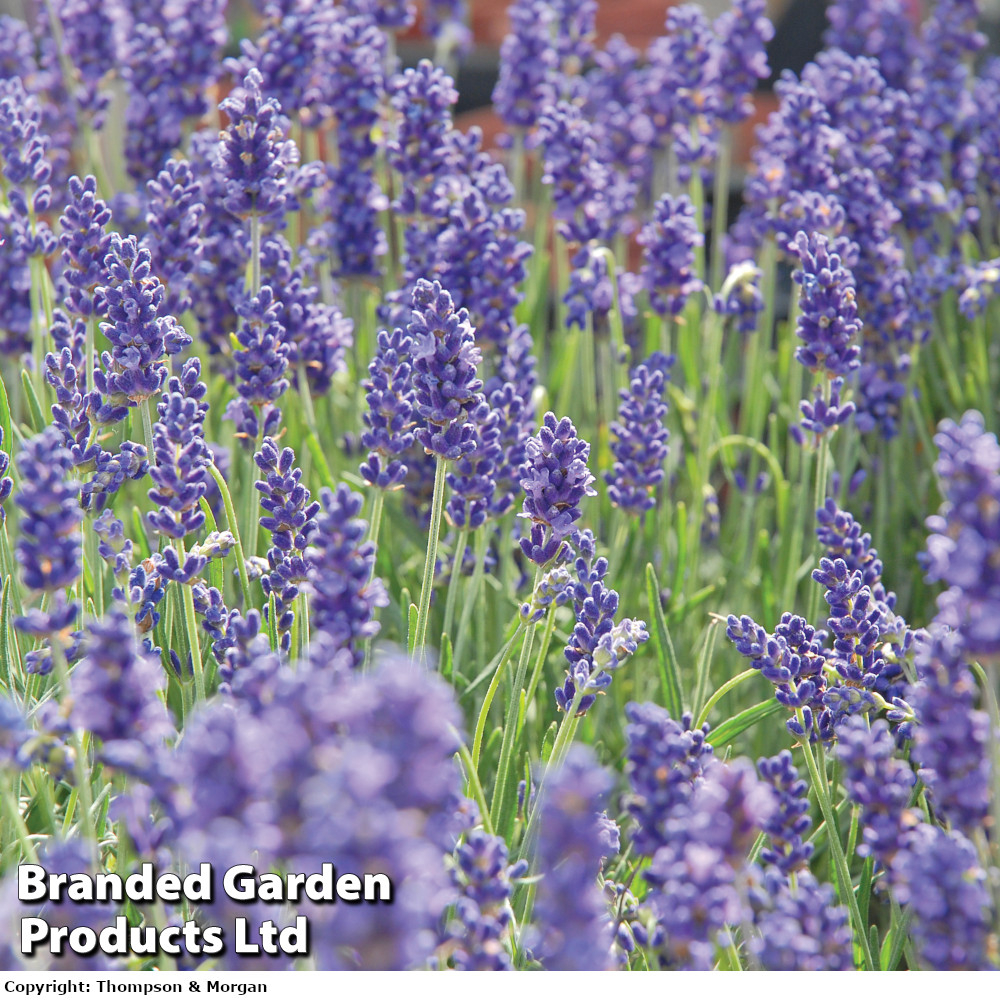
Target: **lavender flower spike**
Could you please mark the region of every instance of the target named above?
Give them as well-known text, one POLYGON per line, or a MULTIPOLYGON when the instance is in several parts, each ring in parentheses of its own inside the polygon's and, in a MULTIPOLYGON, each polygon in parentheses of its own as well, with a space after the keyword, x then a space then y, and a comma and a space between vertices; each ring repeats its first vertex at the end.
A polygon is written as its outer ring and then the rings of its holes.
POLYGON ((661 315, 676 315, 682 312, 689 296, 701 290, 701 283, 694 271, 694 249, 705 241, 698 228, 693 205, 686 195, 676 199, 664 194, 654 207, 653 220, 642 229, 637 241, 645 248, 641 273, 642 281, 648 291, 653 309, 661 315))
POLYGON ((262 77, 258 69, 251 69, 246 76, 242 90, 224 100, 219 107, 231 118, 231 125, 221 134, 216 166, 226 179, 225 208, 242 219, 255 214, 260 217, 279 215, 285 204, 289 170, 298 163, 298 151, 294 143, 283 139, 288 124, 276 101, 262 96, 262 77))
POLYGON ((52 425, 28 442, 18 457, 20 488, 14 499, 22 513, 16 550, 18 564, 22 567, 24 583, 31 590, 56 594, 55 607, 46 612, 33 610, 16 622, 17 627, 33 635, 42 635, 63 630, 75 620, 78 605, 65 603, 61 592, 75 582, 81 572, 81 535, 79 526, 84 516, 79 504, 79 485, 69 479, 73 466, 71 453, 64 447, 62 433, 52 425))
POLYGON ((364 505, 363 497, 342 484, 334 492, 325 488, 320 495, 321 510, 316 517, 312 543, 305 553, 310 564, 309 581, 312 590, 311 621, 316 630, 326 632, 338 648, 349 649, 355 667, 360 667, 363 660, 362 642, 378 633, 379 626, 374 617, 375 609, 389 604, 381 579, 372 578, 375 556, 375 544, 364 541, 368 523, 358 517, 364 505))
POLYGON ((656 352, 644 363, 636 367, 631 373, 630 390, 620 390, 619 420, 610 426, 613 437, 612 449, 616 459, 613 469, 605 475, 612 504, 632 513, 641 514, 655 506, 655 491, 664 478, 663 464, 668 451, 667 443, 669 433, 662 423, 668 407, 664 400, 665 383, 674 358, 656 352))
POLYGON ((203 400, 207 390, 205 383, 200 381, 201 367, 198 358, 192 358, 185 364, 181 377, 171 377, 168 392, 158 404, 159 420, 153 428, 153 462, 149 470, 155 486, 148 492, 150 498, 159 508, 147 516, 154 531, 169 539, 183 539, 204 524, 205 516, 200 507, 200 501, 207 491, 206 471, 213 458, 203 437, 203 423, 209 404, 203 400))
POLYGON ((800 313, 796 333, 804 343, 796 349, 796 360, 812 370, 823 370, 831 375, 846 375, 860 365, 860 348, 856 342, 861 329, 857 314, 854 274, 841 262, 851 247, 844 237, 831 242, 824 234, 799 232, 789 249, 799 257, 801 268, 793 273, 793 280, 801 286, 800 313))
POLYGON ((525 493, 522 512, 518 515, 532 521, 529 537, 521 539, 522 552, 533 562, 544 567, 566 552, 564 545, 581 513, 579 503, 584 497, 597 495, 592 486, 594 479, 587 466, 591 445, 578 437, 574 425, 567 416, 557 421, 553 412, 548 412, 536 437, 530 438, 526 445, 527 459, 522 471, 521 486, 525 493))
POLYGON ((537 852, 537 866, 543 877, 538 886, 534 914, 538 929, 535 951, 547 969, 556 971, 601 970, 610 968, 611 937, 604 897, 594 882, 600 872, 602 855, 606 853, 601 842, 601 811, 610 788, 610 777, 598 765, 590 748, 578 745, 571 747, 564 764, 546 777, 537 852))
POLYGON ((1000 570, 995 555, 1000 538, 1000 448, 994 435, 985 431, 983 417, 975 411, 968 411, 957 425, 948 419, 941 422, 935 442, 940 450, 935 468, 943 487, 944 501, 937 515, 928 518, 927 525, 932 533, 928 538, 926 560, 927 580, 944 582, 948 589, 938 597, 938 621, 962 632, 969 656, 995 656, 1000 650, 1000 570))
POLYGON ((108 322, 101 323, 101 329, 111 344, 111 352, 101 355, 106 373, 98 373, 97 388, 117 405, 135 405, 159 392, 168 376, 163 361, 165 355, 175 353, 192 341, 163 310, 164 287, 151 272, 151 255, 147 249, 138 247, 134 237, 123 238, 112 233, 109 253, 104 263, 108 271, 108 284, 97 292, 106 299, 108 322))
POLYGON ((415 388, 415 409, 425 423, 415 431, 415 437, 427 452, 449 460, 457 459, 473 451, 476 445, 472 413, 483 401, 481 393, 483 383, 476 377, 478 365, 482 359, 466 309, 455 311, 451 295, 438 283, 420 279, 413 290, 413 314, 407 331, 413 339, 413 380, 415 388))

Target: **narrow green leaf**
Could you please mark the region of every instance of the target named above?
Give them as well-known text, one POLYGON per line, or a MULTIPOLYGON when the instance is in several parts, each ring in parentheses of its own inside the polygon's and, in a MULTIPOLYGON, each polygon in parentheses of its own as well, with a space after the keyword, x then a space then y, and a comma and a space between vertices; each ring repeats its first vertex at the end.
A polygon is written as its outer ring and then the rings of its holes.
POLYGON ((553 721, 547 731, 543 739, 541 751, 541 758, 543 762, 547 763, 550 758, 558 729, 558 723, 553 721))
POLYGON ((453 663, 453 653, 451 639, 447 634, 442 634, 442 645, 440 653, 440 671, 442 678, 450 682, 452 673, 453 663))
POLYGON ((710 742, 717 748, 732 740, 758 722, 776 713, 784 707, 773 698, 751 707, 728 719, 712 730, 710 736, 710 742))
POLYGON ((31 430, 35 433, 39 433, 46 427, 48 422, 44 419, 38 399, 28 371, 22 370, 21 379, 23 388, 28 406, 31 430))
POLYGON ((0 376, 0 431, 2 431, 2 443, 3 447, 9 454, 13 455, 14 443, 12 428, 12 420, 10 410, 9 401, 6 389, 2 376, 0 376))
POLYGON ((408 610, 408 632, 408 652, 411 657, 415 654, 416 630, 419 613, 419 609, 416 604, 410 603, 408 610))
POLYGON ((336 481, 332 474, 320 443, 313 431, 308 431, 306 437, 307 446, 315 464, 324 486, 336 490, 336 481))
POLYGON ((908 908, 901 912, 898 920, 894 920, 891 930, 893 940, 887 962, 883 966, 884 971, 895 971, 899 964, 907 944, 907 934, 911 917, 911 912, 908 908))
POLYGON ((892 953, 895 936, 894 928, 890 927, 882 944, 879 954, 879 971, 889 971, 889 958, 892 953))
POLYGON ((133 528, 134 530, 132 540, 139 550, 139 555, 140 559, 148 559, 151 555, 148 539, 145 528, 144 515, 138 506, 134 506, 132 513, 133 528))
POLYGON ((656 654, 661 679, 662 693, 665 706, 673 719, 680 719, 683 714, 683 695, 678 664, 660 601, 660 586, 652 563, 647 563, 646 570, 647 595, 650 608, 651 622, 651 636, 656 654))
POLYGON ((268 598, 268 634, 271 647, 273 651, 278 652, 280 645, 277 628, 277 620, 276 599, 273 590, 268 598))
POLYGON ((13 690, 13 672, 9 647, 9 636, 11 612, 11 599, 10 590, 12 578, 8 575, 3 582, 2 592, 0 592, 0 662, 5 690, 10 694, 13 690))

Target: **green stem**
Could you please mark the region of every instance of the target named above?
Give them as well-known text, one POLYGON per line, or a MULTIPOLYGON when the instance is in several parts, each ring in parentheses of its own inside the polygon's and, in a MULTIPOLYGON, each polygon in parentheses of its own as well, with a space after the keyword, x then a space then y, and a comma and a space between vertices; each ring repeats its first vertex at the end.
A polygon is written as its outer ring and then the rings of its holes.
POLYGON ((3 807, 3 812, 7 814, 8 819, 13 827, 22 851, 23 856, 28 862, 37 863, 38 859, 36 850, 29 831, 21 814, 19 805, 12 791, 12 784, 7 780, 0 780, 0 803, 3 807))
POLYGON ((238 572, 240 581, 245 611, 251 607, 250 592, 250 583, 246 566, 246 561, 240 534, 235 510, 231 495, 222 473, 213 462, 208 469, 219 489, 228 523, 227 527, 234 537, 238 572))
POLYGON ((472 759, 473 767, 478 771, 482 742, 488 715, 503 673, 518 639, 525 627, 523 624, 519 624, 516 631, 507 644, 497 666, 483 702, 476 725, 472 750, 472 759))
POLYGON ((722 246, 727 227, 728 215, 729 180, 731 157, 731 134, 729 129, 723 129, 719 140, 713 192, 711 238, 711 269, 710 286, 713 291, 719 291, 723 278, 724 256, 722 246))
MULTIPOLYGON (((191 586, 184 584, 179 584, 182 588, 183 615, 192 659, 197 699, 202 702, 206 700, 206 690, 198 627, 191 586)), ((184 543, 183 539, 179 539, 177 543, 180 564, 184 564, 186 556, 184 543)))
POLYGON ((709 698, 694 724, 694 730, 700 729, 707 720, 711 710, 724 696, 750 678, 760 673, 756 668, 749 668, 726 682, 709 698))
POLYGON ((253 211, 250 216, 251 244, 251 294, 257 297, 261 288, 261 233, 260 220, 257 212, 253 211))
POLYGON ((153 454, 153 432, 151 414, 151 401, 148 396, 139 403, 139 407, 142 421, 144 440, 148 455, 152 458, 153 454))
POLYGON ((478 606, 480 594, 485 573, 485 560, 488 541, 485 525, 479 532, 476 538, 475 553, 475 565, 469 593, 463 605, 453 655, 454 664, 460 664, 468 641, 469 629, 474 608, 478 606))
POLYGON ((454 619, 460 573, 469 534, 469 530, 466 526, 460 532, 453 556, 453 562, 446 603, 444 626, 442 632, 442 648, 444 641, 444 636, 451 638, 451 632, 454 619))
POLYGON ((258 420, 258 432, 251 449, 247 454, 248 464, 248 478, 250 485, 246 492, 246 519, 245 524, 246 552, 251 558, 257 556, 257 545, 259 526, 259 495, 253 484, 256 473, 255 456, 262 446, 262 421, 258 420))
POLYGON ((419 655, 422 661, 426 660, 425 646, 430 604, 443 508, 447 461, 443 456, 438 455, 436 466, 429 533, 417 620, 411 654, 419 655))
POLYGON ((511 689, 505 717, 501 750, 491 808, 491 818, 495 828, 502 836, 506 836, 506 817, 505 804, 515 741, 520 702, 520 694, 525 682, 530 654, 537 622, 527 625, 513 684, 511 689))
MULTIPOLYGON (((853 886, 847 861, 840 838, 836 817, 830 797, 825 775, 821 775, 807 734, 801 743, 812 785, 827 827, 827 837, 833 858, 842 897, 848 906, 850 918, 854 930, 856 942, 860 945, 867 970, 872 971, 876 969, 866 931, 862 921, 858 903, 853 886)), ((805 720, 801 709, 796 709, 799 724, 805 729, 805 720)))

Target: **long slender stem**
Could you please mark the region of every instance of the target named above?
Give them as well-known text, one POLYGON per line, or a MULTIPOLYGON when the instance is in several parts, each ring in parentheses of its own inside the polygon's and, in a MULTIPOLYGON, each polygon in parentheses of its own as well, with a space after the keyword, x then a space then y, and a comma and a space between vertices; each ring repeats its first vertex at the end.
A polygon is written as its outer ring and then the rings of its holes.
MULTIPOLYGON (((192 659, 197 699, 202 702, 206 700, 206 690, 197 620, 194 605, 192 588, 186 584, 180 584, 182 588, 183 615, 192 659)), ((186 555, 183 539, 179 539, 177 544, 180 563, 184 564, 186 555)))
POLYGON ((240 581, 245 610, 249 610, 251 605, 250 598, 250 583, 246 565, 246 561, 235 510, 231 495, 222 473, 213 462, 208 470, 219 488, 228 522, 228 528, 234 537, 238 572, 240 581))
POLYGON ((437 553, 444 500, 444 492, 447 464, 447 460, 438 454, 436 465, 430 524, 416 628, 414 634, 413 653, 420 657, 422 661, 426 660, 425 646, 430 604, 437 553))
POLYGON ((502 676, 516 643, 524 628, 524 624, 519 624, 517 629, 507 644, 497 666, 481 707, 475 730, 472 751, 472 759, 474 767, 478 770, 483 737, 488 715, 502 676))
MULTIPOLYGON (((867 934, 861 916, 857 899, 855 895, 848 865, 841 841, 825 775, 821 775, 807 735, 801 742, 812 785, 827 827, 827 835, 843 900, 847 904, 856 939, 862 950, 866 967, 870 971, 875 971, 876 967, 871 952, 867 934)), ((802 710, 796 712, 800 726, 806 727, 802 710)))
POLYGON ((502 744, 491 808, 491 817, 495 828, 502 836, 506 836, 505 823, 499 822, 505 818, 506 811, 504 806, 506 798, 516 733, 520 702, 520 693, 524 685, 537 623, 532 623, 527 626, 505 716, 502 744))
POLYGON ((727 227, 728 217, 729 180, 732 142, 730 130, 724 127, 719 140, 715 174, 712 205, 710 286, 713 291, 719 291, 722 282, 724 265, 723 240, 727 227))
POLYGON ((710 696, 694 725, 695 730, 699 729, 707 720, 712 708, 727 694, 747 680, 760 672, 755 668, 749 668, 726 682, 710 696))
POLYGON ((475 565, 469 593, 463 605, 453 652, 453 662, 459 664, 463 662, 462 658, 468 641, 469 627, 474 609, 479 606, 479 598, 485 573, 485 562, 488 539, 485 527, 480 530, 476 539, 475 550, 475 565))
MULTIPOLYGON (((74 728, 71 740, 74 751, 74 775, 82 813, 81 825, 85 841, 89 847, 95 866, 97 862, 97 836, 93 818, 93 793, 91 785, 91 777, 86 748, 81 729, 74 728)), ((62 698, 67 700, 72 697, 69 678, 69 668, 59 636, 53 635, 50 640, 51 658, 62 698)))
POLYGON ((260 218, 255 210, 250 216, 251 242, 251 294, 257 297, 261 288, 261 237, 260 218))
POLYGON ((151 414, 151 400, 147 397, 140 402, 139 405, 142 421, 144 438, 144 442, 150 461, 153 459, 153 432, 151 414))
POLYGON ((451 638, 452 629, 459 586, 459 579, 464 556, 468 541, 469 529, 466 527, 461 530, 453 555, 453 562, 446 602, 444 625, 442 632, 442 646, 445 635, 451 638))

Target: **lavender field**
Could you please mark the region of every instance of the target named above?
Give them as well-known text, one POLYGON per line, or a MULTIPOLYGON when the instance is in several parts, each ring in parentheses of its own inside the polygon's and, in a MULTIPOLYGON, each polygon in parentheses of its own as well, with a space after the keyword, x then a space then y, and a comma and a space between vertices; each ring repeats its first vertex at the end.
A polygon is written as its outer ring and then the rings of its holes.
POLYGON ((474 46, 465 0, 168 0, 25 0, 22 18, 0 17, 0 965, 9 970, 982 970, 1000 967, 1000 337, 1000 57, 990 54, 975 3, 832 0, 822 53, 763 95, 773 30, 763 0, 739 0, 715 18, 696 5, 664 6, 664 33, 641 48, 596 33, 597 0, 513 0, 492 101, 499 139, 456 125, 456 73, 474 46))

